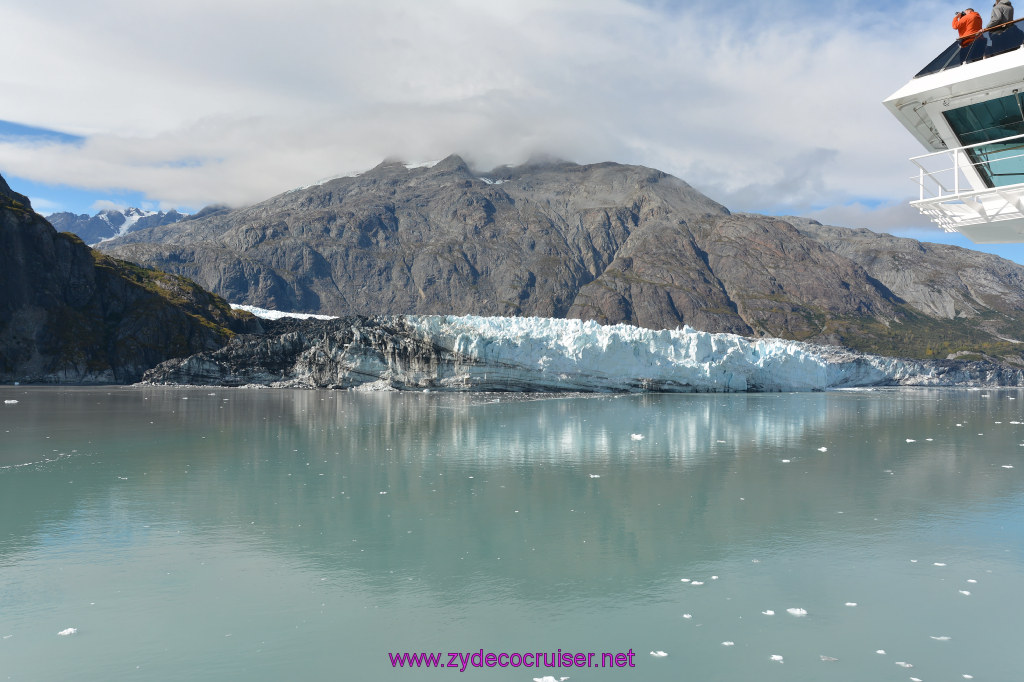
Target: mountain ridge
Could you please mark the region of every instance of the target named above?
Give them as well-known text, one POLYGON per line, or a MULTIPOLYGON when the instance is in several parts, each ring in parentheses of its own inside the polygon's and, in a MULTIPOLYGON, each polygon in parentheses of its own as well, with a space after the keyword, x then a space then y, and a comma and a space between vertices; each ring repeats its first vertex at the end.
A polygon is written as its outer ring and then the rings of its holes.
POLYGON ((262 327, 254 317, 232 311, 224 300, 205 291, 183 277, 150 270, 92 250, 76 235, 57 232, 44 218, 33 211, 27 198, 13 191, 0 176, 0 290, 5 294, 0 300, 0 381, 63 383, 125 383, 138 380, 146 370, 167 359, 219 348, 237 333, 261 331, 262 327))
POLYGON ((428 167, 387 160, 365 173, 290 191, 254 205, 128 235, 104 243, 101 248, 114 255, 184 275, 232 301, 267 308, 336 315, 429 314, 565 317, 659 329, 688 325, 695 329, 841 345, 865 352, 926 358, 991 356, 1022 364, 1019 339, 1024 339, 1024 268, 997 257, 947 246, 818 224, 808 219, 734 213, 677 178, 655 169, 609 162, 585 165, 548 160, 478 172, 456 155, 428 167))

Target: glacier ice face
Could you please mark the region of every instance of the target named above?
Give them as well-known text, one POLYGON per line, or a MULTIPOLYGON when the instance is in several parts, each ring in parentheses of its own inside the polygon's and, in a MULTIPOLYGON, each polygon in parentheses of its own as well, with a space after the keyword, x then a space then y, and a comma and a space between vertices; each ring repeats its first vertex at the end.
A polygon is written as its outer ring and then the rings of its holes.
POLYGON ((428 389, 484 391, 679 392, 802 391, 893 385, 943 386, 1024 385, 1024 374, 984 363, 928 362, 859 354, 842 348, 775 339, 752 339, 730 334, 701 332, 692 329, 658 330, 569 319, 459 316, 393 316, 295 320, 281 319, 282 314, 247 308, 283 327, 263 337, 237 337, 225 348, 166 363, 148 373, 145 380, 156 383, 210 384, 417 390, 428 389))
MULTIPOLYGON (((652 330, 623 324, 608 326, 589 321, 563 319, 456 316, 408 316, 407 323, 421 337, 482 364, 488 373, 500 368, 552 390, 599 390, 796 391, 819 390, 845 385, 872 385, 884 381, 886 368, 860 364, 842 368, 816 346, 777 339, 750 339, 730 334, 699 332, 688 327, 672 330, 652 330)), ((477 373, 468 365, 466 372, 477 373)))

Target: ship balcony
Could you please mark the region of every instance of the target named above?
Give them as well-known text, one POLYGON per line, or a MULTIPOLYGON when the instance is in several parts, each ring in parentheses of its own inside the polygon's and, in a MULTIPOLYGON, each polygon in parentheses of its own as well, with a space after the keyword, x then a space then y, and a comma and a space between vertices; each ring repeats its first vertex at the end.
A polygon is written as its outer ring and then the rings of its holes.
POLYGON ((954 148, 912 158, 911 162, 918 167, 918 175, 913 178, 919 186, 919 199, 910 203, 946 231, 961 233, 976 243, 1010 243, 1024 241, 1024 133, 967 146, 954 148))

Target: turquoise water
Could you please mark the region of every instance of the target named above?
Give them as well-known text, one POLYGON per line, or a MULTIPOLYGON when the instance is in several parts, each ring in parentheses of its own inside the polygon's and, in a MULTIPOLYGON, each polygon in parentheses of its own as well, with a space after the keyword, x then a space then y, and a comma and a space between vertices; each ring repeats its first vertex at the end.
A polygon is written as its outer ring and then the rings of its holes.
POLYGON ((957 680, 1017 680, 1024 616, 1024 424, 1024 392, 923 390, 750 395, 672 395, 527 399, 507 396, 271 390, 128 388, 32 388, 0 386, 0 427, 0 680, 531 680, 548 676, 585 680, 957 680), (634 653, 632 668, 457 667, 440 670, 393 668, 388 653, 449 652, 555 652, 634 653))

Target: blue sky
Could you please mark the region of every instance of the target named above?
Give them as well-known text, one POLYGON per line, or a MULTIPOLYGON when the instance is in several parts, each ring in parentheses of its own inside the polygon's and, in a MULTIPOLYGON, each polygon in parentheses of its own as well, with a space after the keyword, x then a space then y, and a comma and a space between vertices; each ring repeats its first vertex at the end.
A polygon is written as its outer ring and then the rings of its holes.
MULTIPOLYGON (((544 153, 583 163, 613 161, 650 166, 674 174, 735 211, 804 215, 832 224, 875 229, 933 241, 950 241, 906 204, 913 194, 908 158, 924 151, 880 103, 953 40, 949 19, 959 7, 925 0, 894 4, 874 2, 667 2, 656 0, 296 0, 180 0, 172 4, 103 0, 0 1, 0 59, 11 67, 0 74, 0 173, 44 214, 60 210, 91 213, 114 204, 194 211, 209 203, 248 204, 321 179, 366 170, 389 156, 422 163, 458 153, 482 170, 544 153)), ((1018 246, 986 249, 1024 263, 1018 246)))

